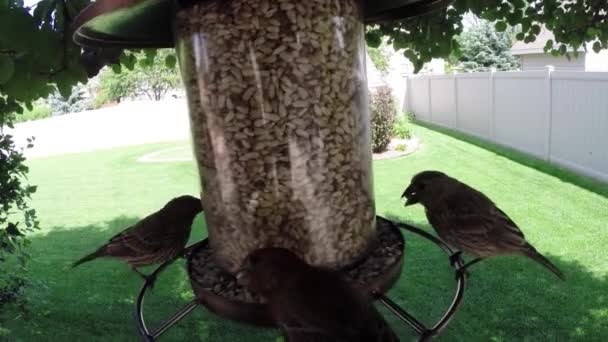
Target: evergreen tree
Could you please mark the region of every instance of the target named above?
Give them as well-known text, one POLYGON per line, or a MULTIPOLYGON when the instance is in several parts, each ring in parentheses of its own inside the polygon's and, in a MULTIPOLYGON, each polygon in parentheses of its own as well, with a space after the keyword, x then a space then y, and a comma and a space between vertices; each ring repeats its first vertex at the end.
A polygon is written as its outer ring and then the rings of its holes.
POLYGON ((509 31, 497 32, 489 21, 480 20, 468 30, 462 33, 457 39, 460 46, 460 51, 459 55, 452 55, 449 60, 453 68, 458 68, 468 72, 477 72, 488 71, 492 68, 499 70, 515 70, 519 65, 518 60, 510 53, 511 43, 511 35, 509 31))

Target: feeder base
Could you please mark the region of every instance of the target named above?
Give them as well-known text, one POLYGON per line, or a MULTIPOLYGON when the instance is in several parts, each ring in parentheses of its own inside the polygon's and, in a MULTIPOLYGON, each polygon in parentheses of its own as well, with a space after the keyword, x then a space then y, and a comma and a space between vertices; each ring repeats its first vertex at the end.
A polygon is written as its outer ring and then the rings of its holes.
MULTIPOLYGON (((192 287, 198 302, 213 312, 223 317, 245 323, 264 326, 274 326, 266 307, 256 295, 239 286, 233 276, 222 271, 214 261, 212 256, 213 252, 207 240, 203 240, 188 256, 188 271, 192 287)), ((381 217, 377 217, 377 232, 379 242, 375 249, 371 251, 367 257, 358 263, 342 270, 344 276, 356 286, 360 287, 369 292, 383 293, 389 290, 400 276, 402 266, 405 243, 399 228, 391 222, 381 217)))

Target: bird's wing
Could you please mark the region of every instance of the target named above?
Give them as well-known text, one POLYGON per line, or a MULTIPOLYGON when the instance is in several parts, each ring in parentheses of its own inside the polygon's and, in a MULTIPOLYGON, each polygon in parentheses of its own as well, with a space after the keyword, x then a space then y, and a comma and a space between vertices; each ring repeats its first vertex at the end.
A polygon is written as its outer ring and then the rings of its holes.
POLYGON ((172 241, 167 234, 171 234, 172 229, 166 225, 161 215, 155 213, 143 219, 127 229, 111 238, 107 246, 108 254, 114 256, 136 256, 148 253, 162 249, 168 242, 172 241))
POLYGON ((466 187, 453 192, 450 196, 446 197, 445 202, 445 210, 440 210, 452 217, 479 217, 479 220, 488 220, 492 221, 491 227, 500 226, 514 234, 524 238, 523 234, 515 223, 510 219, 506 213, 496 206, 494 202, 481 192, 465 185, 466 187))
POLYGON ((499 225, 503 227, 507 234, 515 236, 522 240, 526 239, 523 233, 515 223, 508 217, 506 213, 499 208, 493 205, 493 210, 491 215, 499 224, 499 225))
POLYGON ((524 235, 514 222, 486 196, 482 193, 464 184, 460 184, 451 189, 438 201, 432 207, 427 209, 427 213, 430 223, 434 226, 441 238, 455 247, 472 254, 480 257, 517 251, 522 249, 525 244, 524 235))
POLYGON ((482 256, 487 256, 508 251, 515 251, 525 249, 527 244, 525 240, 524 235, 515 223, 501 210, 494 206, 489 210, 478 210, 481 208, 472 206, 472 204, 463 202, 459 206, 455 206, 447 210, 443 210, 438 212, 433 215, 433 225, 439 228, 444 238, 455 247, 475 255, 482 256))

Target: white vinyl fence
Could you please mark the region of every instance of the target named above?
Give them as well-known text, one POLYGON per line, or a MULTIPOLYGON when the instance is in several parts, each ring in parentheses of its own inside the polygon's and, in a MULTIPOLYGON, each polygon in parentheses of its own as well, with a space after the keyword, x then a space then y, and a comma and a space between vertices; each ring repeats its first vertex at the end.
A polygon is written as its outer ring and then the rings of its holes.
POLYGON ((417 120, 449 128, 482 138, 486 140, 518 150, 603 181, 608 181, 608 73, 590 72, 553 71, 550 67, 545 71, 469 73, 465 74, 421 76, 408 78, 405 108, 415 114, 417 120))

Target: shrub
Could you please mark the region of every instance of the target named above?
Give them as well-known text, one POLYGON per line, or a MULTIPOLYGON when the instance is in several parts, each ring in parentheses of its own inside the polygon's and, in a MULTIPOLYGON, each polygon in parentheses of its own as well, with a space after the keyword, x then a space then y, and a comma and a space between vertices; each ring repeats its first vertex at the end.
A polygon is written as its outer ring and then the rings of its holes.
POLYGON ((83 85, 79 84, 73 88, 72 92, 70 96, 66 98, 62 96, 58 91, 50 95, 47 101, 52 109, 52 113, 59 114, 76 113, 84 111, 90 109, 92 106, 92 102, 87 96, 87 91, 83 85))
POLYGON ((400 116, 399 116, 395 122, 394 128, 394 132, 396 137, 402 139, 409 139, 411 138, 411 134, 409 122, 408 118, 404 115, 400 116))
POLYGON ((107 93, 103 91, 100 91, 94 98, 92 106, 93 109, 97 109, 101 108, 105 105, 112 102, 112 101, 107 93))
POLYGON ((402 152, 406 151, 408 146, 406 145, 408 144, 398 144, 395 149, 398 151, 402 152))
MULTIPOLYGON (((29 185, 27 178, 28 168, 24 163, 25 159, 22 152, 18 150, 14 143, 12 136, 4 133, 0 129, 0 195, 0 243, 0 281, 0 307, 5 303, 23 300, 23 287, 26 283, 26 263, 28 256, 24 249, 30 244, 26 235, 39 228, 36 211, 30 207, 31 195, 36 191, 36 187, 29 185), (9 264, 16 266, 15 271, 6 271, 9 264)), ((32 146, 32 139, 28 139, 28 148, 32 146)))
POLYGON ((52 110, 50 106, 41 100, 40 102, 35 102, 32 110, 24 109, 24 112, 15 116, 15 123, 30 121, 38 120, 50 117, 52 112, 52 110))
POLYGON ((371 119, 372 141, 372 149, 374 153, 379 153, 386 150, 394 134, 394 125, 396 113, 396 108, 390 87, 386 86, 377 87, 371 98, 371 119))

